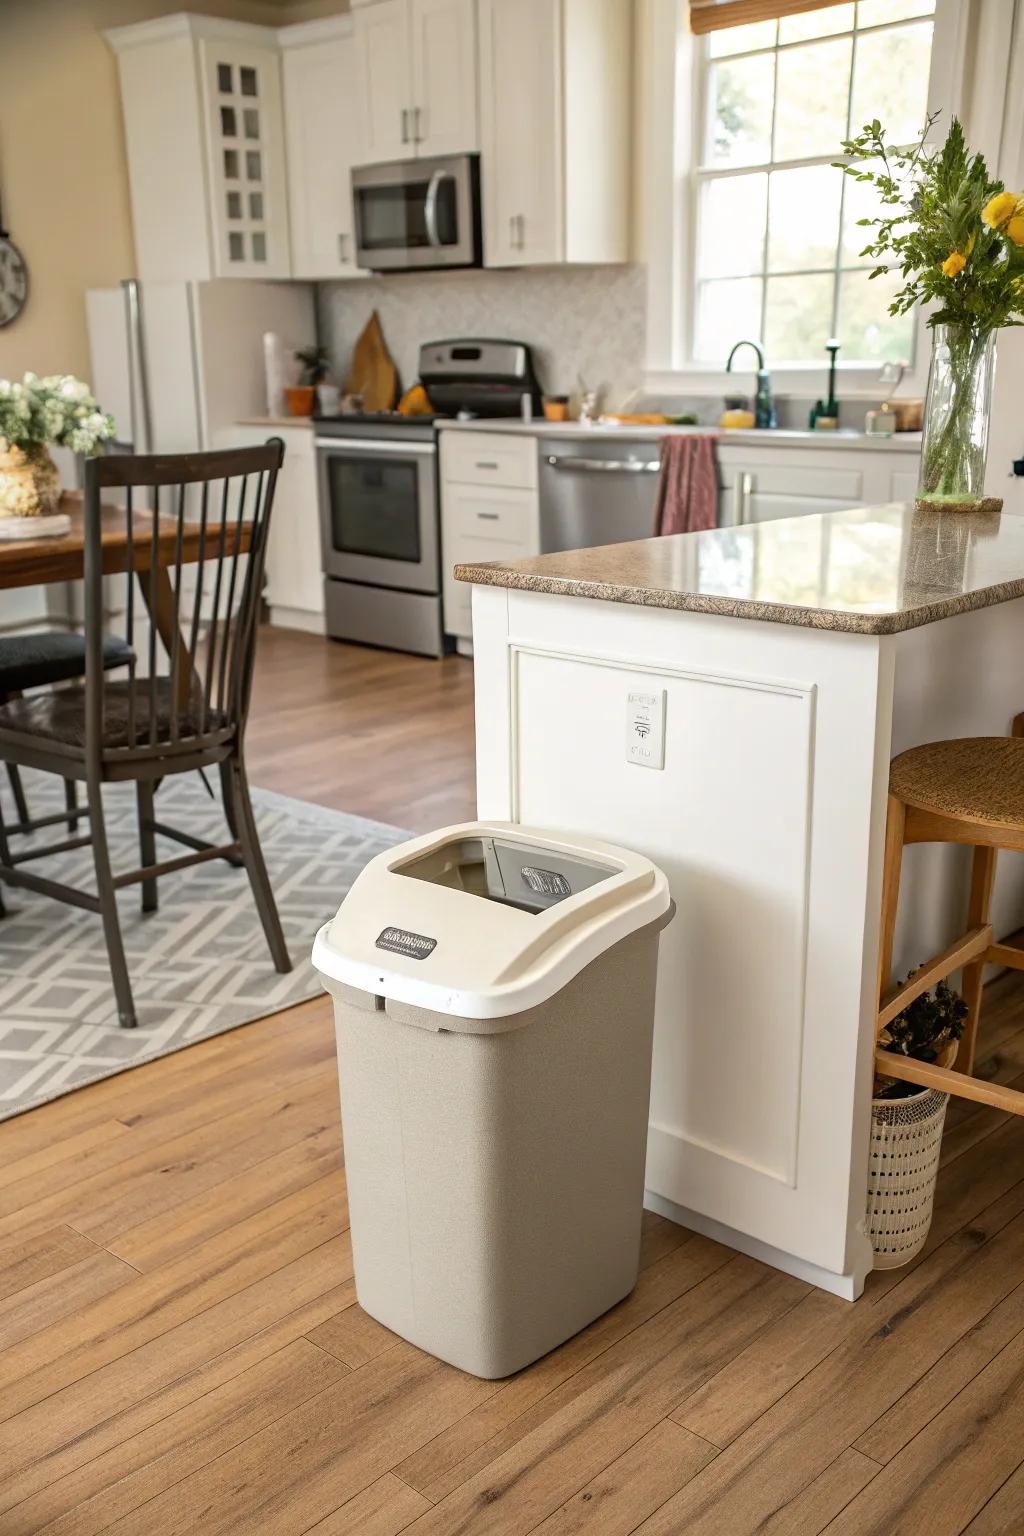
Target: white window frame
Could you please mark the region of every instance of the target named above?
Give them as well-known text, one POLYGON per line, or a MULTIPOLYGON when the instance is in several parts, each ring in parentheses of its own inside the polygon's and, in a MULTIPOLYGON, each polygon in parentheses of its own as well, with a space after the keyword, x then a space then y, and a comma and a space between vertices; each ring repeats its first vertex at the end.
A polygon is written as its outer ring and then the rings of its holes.
MULTIPOLYGON (((645 389, 654 394, 721 395, 736 378, 724 370, 690 362, 690 327, 696 278, 695 243, 695 180, 703 133, 699 80, 701 41, 690 33, 684 7, 678 0, 640 0, 638 92, 644 104, 637 150, 642 170, 641 243, 648 267, 647 330, 645 389)), ((971 0, 936 0, 927 110, 943 112, 936 130, 943 138, 951 114, 962 111, 972 7, 971 0)), ((823 392, 827 364, 823 343, 821 365, 774 365, 771 357, 765 358, 778 396, 816 397, 823 392)), ((845 361, 839 356, 840 398, 877 399, 884 388, 880 381, 882 362, 845 361)), ((905 375, 900 394, 922 395, 926 386, 929 351, 919 316, 914 350, 915 364, 905 375)))

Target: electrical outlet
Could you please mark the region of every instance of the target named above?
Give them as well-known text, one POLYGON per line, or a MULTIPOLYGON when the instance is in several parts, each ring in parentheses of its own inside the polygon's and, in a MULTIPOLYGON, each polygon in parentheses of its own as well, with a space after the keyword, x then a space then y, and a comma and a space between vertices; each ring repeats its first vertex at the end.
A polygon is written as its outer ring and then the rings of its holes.
POLYGON ((662 688, 654 691, 630 690, 627 694, 626 761, 649 768, 664 769, 664 743, 666 700, 666 690, 662 688))

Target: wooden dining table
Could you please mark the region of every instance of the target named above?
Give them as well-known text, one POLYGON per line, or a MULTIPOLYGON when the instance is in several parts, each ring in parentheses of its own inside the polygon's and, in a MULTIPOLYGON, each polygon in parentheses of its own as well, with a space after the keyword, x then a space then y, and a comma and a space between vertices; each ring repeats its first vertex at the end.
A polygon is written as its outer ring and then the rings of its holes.
MULTIPOLYGON (((0 542, 0 590, 80 580, 83 576, 85 539, 83 500, 80 494, 64 493, 59 509, 71 518, 71 529, 67 534, 0 542)), ((103 571, 105 575, 123 574, 128 568, 128 519, 125 511, 113 505, 101 508, 103 571)), ((152 514, 142 509, 132 512, 132 565, 137 573, 149 573, 152 557, 152 514)), ((177 519, 161 515, 157 543, 158 571, 157 586, 171 591, 168 569, 177 561, 177 519)), ((194 563, 200 558, 201 540, 199 523, 186 523, 180 558, 183 564, 194 563)), ((248 551, 251 524, 242 522, 239 553, 248 551)), ((212 537, 208 531, 206 539, 208 548, 212 537)))
MULTIPOLYGON (((85 530, 84 508, 81 493, 63 493, 59 509, 71 518, 71 530, 63 535, 0 542, 0 590, 77 581, 84 576, 85 530)), ((156 542, 157 568, 154 580, 140 581, 139 588, 169 655, 177 622, 177 609, 169 570, 180 561, 184 565, 199 561, 204 542, 199 523, 185 523, 179 552, 177 518, 161 515, 156 542)), ((105 504, 101 510, 102 569, 105 576, 124 574, 129 568, 129 516, 123 508, 105 504)), ((131 513, 131 567, 139 576, 151 572, 154 546, 152 513, 138 508, 131 513)), ((179 634, 179 688, 183 701, 188 700, 193 662, 179 634)), ((238 531, 238 553, 246 553, 250 548, 251 524, 244 521, 238 531)), ((208 530, 205 537, 207 553, 216 534, 208 530)))

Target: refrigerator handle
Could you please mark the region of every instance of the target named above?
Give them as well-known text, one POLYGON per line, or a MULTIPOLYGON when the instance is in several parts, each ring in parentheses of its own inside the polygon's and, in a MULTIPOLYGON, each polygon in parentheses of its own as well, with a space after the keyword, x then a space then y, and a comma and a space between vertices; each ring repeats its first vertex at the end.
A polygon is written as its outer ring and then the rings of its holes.
POLYGON ((151 453, 152 428, 144 338, 142 322, 140 285, 136 279, 127 279, 122 281, 125 298, 127 325, 129 384, 131 407, 131 426, 134 452, 151 453))

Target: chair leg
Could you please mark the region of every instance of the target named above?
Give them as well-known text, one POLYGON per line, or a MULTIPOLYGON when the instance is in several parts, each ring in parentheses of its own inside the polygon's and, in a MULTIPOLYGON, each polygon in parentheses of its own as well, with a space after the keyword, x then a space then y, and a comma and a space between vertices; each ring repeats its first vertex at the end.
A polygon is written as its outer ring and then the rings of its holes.
POLYGON ((7 773, 19 823, 26 824, 30 819, 30 814, 19 767, 12 763, 7 763, 7 773))
POLYGON ((68 814, 68 827, 70 835, 76 833, 79 825, 79 819, 74 813, 78 807, 76 780, 70 779, 64 779, 64 785, 66 810, 68 814))
MULTIPOLYGON (((972 1074, 974 1064, 982 994, 985 959, 984 956, 963 968, 961 988, 968 1011, 955 1062, 955 1069, 966 1074, 972 1074)), ((972 928, 989 922, 997 849, 985 846, 977 846, 974 851, 966 927, 972 928)))
MULTIPOLYGON (((9 847, 7 840, 6 826, 4 821, 2 804, 0 804, 0 865, 9 865, 10 860, 9 847)), ((0 880, 0 920, 7 915, 3 895, 4 883, 0 880)))
POLYGON ((890 985, 895 928, 897 919, 906 812, 903 802, 890 794, 888 801, 884 856, 882 900, 879 939, 878 986, 879 1006, 883 1000, 890 985))
MULTIPOLYGON (((235 813, 232 792, 229 763, 225 760, 219 764, 223 806, 225 817, 232 839, 238 841, 237 817, 235 813)), ((243 867, 245 863, 243 856, 239 854, 226 856, 226 861, 233 867, 243 867)))
POLYGON ((120 1023, 123 1028, 134 1028, 137 1023, 116 903, 116 893, 113 883, 99 781, 90 780, 87 787, 90 815, 91 837, 97 884, 109 961, 120 1023))
MULTIPOLYGON (((153 865, 157 862, 155 835, 151 826, 155 815, 153 782, 141 779, 136 782, 141 862, 144 868, 153 865)), ((142 882, 142 912, 147 913, 158 910, 158 882, 156 876, 142 882)))
POLYGON ((228 819, 241 845, 244 862, 257 908, 275 967, 282 974, 290 971, 292 966, 259 842, 243 762, 239 756, 226 762, 227 772, 222 781, 227 791, 228 819))

